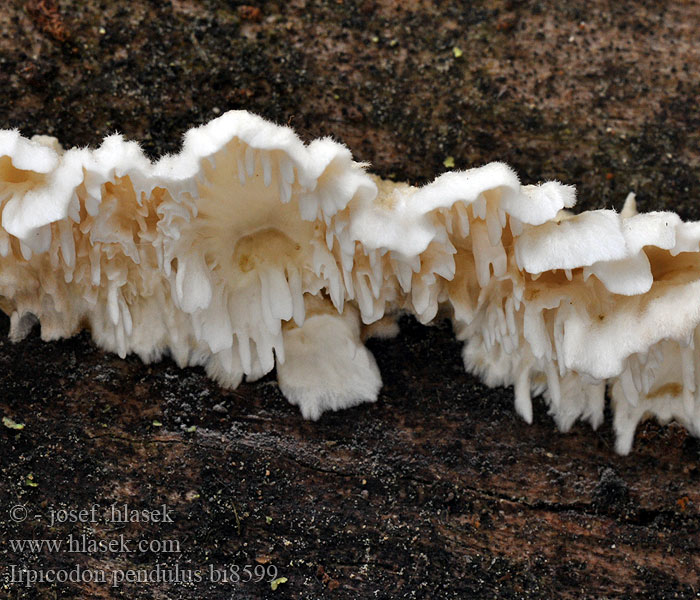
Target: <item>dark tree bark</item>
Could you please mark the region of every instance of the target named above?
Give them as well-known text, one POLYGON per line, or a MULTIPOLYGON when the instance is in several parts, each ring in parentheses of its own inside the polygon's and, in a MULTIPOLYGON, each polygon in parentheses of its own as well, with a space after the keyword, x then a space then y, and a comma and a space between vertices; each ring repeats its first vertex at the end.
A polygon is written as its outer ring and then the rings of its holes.
MULTIPOLYGON (((581 424, 565 435, 557 432, 542 402, 536 405, 534 425, 528 426, 512 410, 512 389, 488 389, 463 371, 459 347, 445 322, 426 329, 405 318, 398 339, 370 342, 386 383, 378 402, 306 423, 282 397, 272 376, 234 391, 220 389, 198 369, 179 370, 168 360, 149 366, 99 351, 87 335, 45 344, 37 331, 19 345, 8 342, 6 318, 0 343, 0 410, 25 429, 0 428, 0 552, 6 575, 11 565, 48 569, 146 570, 203 569, 228 565, 275 567, 282 581, 275 592, 269 583, 86 583, 22 585, 4 581, 1 596, 11 598, 409 598, 694 597, 700 590, 700 443, 677 426, 642 425, 630 457, 615 456, 609 420, 596 432, 581 424), (180 551, 86 552, 13 549, 11 539, 65 539, 70 535, 98 540, 177 540, 180 551), (48 523, 52 509, 108 509, 112 503, 140 508, 170 507, 174 523, 48 523), (26 506, 29 518, 19 523, 10 507, 26 506)), ((513 165, 526 183, 553 178, 578 185, 580 208, 620 207, 628 190, 637 191, 640 210, 674 210, 687 219, 700 219, 700 99, 697 2, 482 2, 294 1, 245 6, 233 1, 128 2, 10 0, 0 13, 0 127, 57 136, 66 146, 96 144, 115 129, 138 141, 151 156, 177 151, 183 131, 230 109, 244 108, 295 128, 306 140, 332 134, 382 176, 421 183, 442 172, 449 156, 459 169, 501 159, 513 165)))

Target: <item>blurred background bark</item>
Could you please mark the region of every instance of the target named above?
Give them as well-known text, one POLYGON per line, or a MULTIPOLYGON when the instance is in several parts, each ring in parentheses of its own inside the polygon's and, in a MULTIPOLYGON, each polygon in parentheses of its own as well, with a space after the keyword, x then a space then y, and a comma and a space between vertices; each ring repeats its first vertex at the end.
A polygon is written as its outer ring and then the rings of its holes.
MULTIPOLYGON (((353 598, 692 597, 700 591, 700 443, 677 426, 643 425, 630 457, 615 456, 609 420, 597 433, 579 424, 568 435, 558 433, 540 401, 531 427, 514 415, 511 389, 487 389, 463 372, 459 348, 445 322, 428 329, 404 318, 399 339, 371 343, 386 382, 379 402, 307 423, 282 398, 272 376, 229 392, 209 382, 200 369, 179 370, 169 361, 146 367, 133 357, 123 361, 94 347, 87 336, 44 344, 36 332, 20 345, 8 343, 6 318, 0 343, 0 409, 24 428, 0 430, 0 513, 19 503, 44 516, 51 507, 78 508, 127 502, 142 509, 167 504, 177 517, 172 525, 129 524, 130 538, 180 540, 180 554, 13 553, 9 539, 75 536, 76 525, 0 519, 2 564, 113 569, 223 565, 274 565, 285 581, 274 592, 269 584, 134 584, 116 588, 98 584, 42 585, 29 589, 5 581, 2 594, 9 598, 353 598)), ((526 184, 553 178, 578 185, 579 208, 620 208, 628 191, 637 191, 640 210, 674 210, 686 219, 700 219, 699 2, 505 1, 488 2, 300 0, 245 5, 234 1, 183 0, 117 3, 103 1, 9 0, 0 13, 0 127, 57 136, 66 147, 94 145, 116 130, 137 141, 153 157, 178 150, 183 132, 230 109, 247 109, 294 128, 306 140, 330 134, 383 177, 424 184, 452 163, 460 170, 498 159, 512 164, 526 184)), ((103 522, 87 531, 94 539, 115 537, 103 522)))

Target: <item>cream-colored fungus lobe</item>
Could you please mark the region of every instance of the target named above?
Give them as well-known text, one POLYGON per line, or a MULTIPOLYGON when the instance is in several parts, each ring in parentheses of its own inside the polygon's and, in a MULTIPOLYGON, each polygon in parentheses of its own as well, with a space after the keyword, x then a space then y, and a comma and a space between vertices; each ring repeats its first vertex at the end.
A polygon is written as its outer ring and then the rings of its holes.
POLYGON ((559 428, 567 431, 578 418, 597 426, 602 422, 607 388, 611 403, 619 453, 630 452, 637 423, 650 415, 665 423, 673 418, 700 436, 700 254, 700 223, 684 223, 673 213, 638 214, 631 195, 621 213, 603 209, 574 215, 575 189, 556 182, 523 186, 510 168, 498 162, 467 171, 446 173, 422 188, 382 180, 367 173, 344 146, 326 138, 305 146, 289 128, 277 126, 245 111, 234 111, 187 133, 181 152, 152 164, 135 143, 110 135, 97 150, 63 150, 55 139, 41 136, 27 140, 14 131, 0 131, 0 307, 11 316, 10 338, 20 340, 39 320, 43 339, 66 337, 88 327, 99 346, 124 356, 132 351, 148 362, 169 354, 180 366, 200 365, 222 385, 233 387, 276 369, 281 392, 309 418, 377 398, 382 383, 374 358, 361 342, 365 336, 394 334, 392 319, 404 311, 429 324, 438 314, 451 316, 457 337, 464 342, 463 363, 488 385, 514 386, 516 411, 529 423, 533 420, 532 397, 542 394, 559 428))

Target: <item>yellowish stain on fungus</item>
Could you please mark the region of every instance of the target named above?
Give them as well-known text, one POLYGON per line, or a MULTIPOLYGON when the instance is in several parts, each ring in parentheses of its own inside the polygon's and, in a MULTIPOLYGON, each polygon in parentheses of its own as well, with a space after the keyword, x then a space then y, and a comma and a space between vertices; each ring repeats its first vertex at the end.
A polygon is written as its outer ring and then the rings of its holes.
POLYGON ((653 399, 661 397, 668 395, 678 397, 682 394, 683 386, 676 382, 670 382, 661 386, 655 390, 647 394, 647 399, 653 399))

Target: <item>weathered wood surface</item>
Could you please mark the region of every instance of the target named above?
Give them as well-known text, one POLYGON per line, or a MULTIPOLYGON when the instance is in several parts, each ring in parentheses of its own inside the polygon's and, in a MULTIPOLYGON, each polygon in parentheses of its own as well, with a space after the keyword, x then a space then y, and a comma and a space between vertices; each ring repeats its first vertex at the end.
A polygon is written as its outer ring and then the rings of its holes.
MULTIPOLYGON (((677 426, 643 425, 630 457, 615 456, 609 424, 596 432, 581 424, 560 435, 539 402, 532 427, 515 416, 510 390, 485 388, 462 371, 459 348, 446 324, 424 329, 406 318, 398 339, 371 343, 386 383, 379 402, 306 423, 282 398, 272 376, 230 392, 216 387, 197 369, 181 371, 168 361, 150 366, 99 351, 85 335, 66 341, 41 343, 37 330, 22 344, 9 343, 5 319, 0 344, 0 409, 25 429, 0 428, 0 557, 3 565, 104 569, 206 568, 211 565, 274 565, 286 580, 274 592, 269 584, 88 584, 23 586, 0 582, 2 598, 406 598, 695 597, 700 591, 700 443, 677 426), (62 538, 84 534, 95 539, 179 540, 181 553, 13 551, 9 540, 62 538), (115 502, 145 509, 167 504, 173 511, 173 524, 48 524, 51 508, 105 508, 115 502), (10 508, 25 505, 31 516, 21 524, 11 520, 10 508)), ((183 131, 230 108, 246 108, 295 127, 306 140, 330 133, 382 175, 421 183, 444 169, 443 160, 452 155, 458 169, 498 159, 511 163, 528 183, 551 177, 578 184, 581 207, 619 207, 628 189, 637 191, 641 210, 674 209, 685 218, 700 218, 699 4, 695 2, 427 2, 347 1, 267 3, 257 8, 215 1, 129 2, 10 0, 0 13, 0 127, 56 135, 67 145, 94 145, 114 129, 140 141, 152 156, 176 150, 183 131)))

